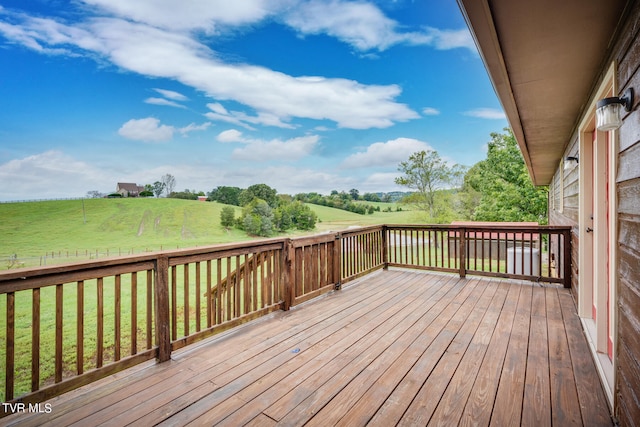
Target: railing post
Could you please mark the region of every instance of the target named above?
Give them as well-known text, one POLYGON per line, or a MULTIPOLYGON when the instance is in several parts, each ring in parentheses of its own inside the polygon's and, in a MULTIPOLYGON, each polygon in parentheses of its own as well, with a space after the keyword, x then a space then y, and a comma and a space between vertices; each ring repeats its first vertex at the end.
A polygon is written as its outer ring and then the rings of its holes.
POLYGON ((384 270, 388 270, 388 263, 389 265, 388 258, 388 229, 387 225, 383 225, 381 230, 382 236, 381 242, 382 246, 381 250, 382 252, 382 260, 383 268, 384 270))
POLYGON ((295 253, 291 239, 285 239, 283 246, 284 269, 283 280, 284 284, 283 288, 283 310, 285 311, 289 310, 294 300, 295 282, 294 271, 295 259, 294 261, 295 253))
POLYGON ((460 247, 459 254, 459 275, 462 279, 466 277, 466 228, 461 228, 459 231, 459 237, 460 235, 459 242, 460 247))
POLYGON ((333 262, 332 266, 333 270, 333 275, 335 282, 334 289, 337 290, 341 289, 342 275, 341 267, 342 261, 342 238, 341 233, 336 233, 334 241, 333 262))
POLYGON ((171 354, 170 323, 169 300, 169 281, 168 279, 169 263, 167 255, 160 255, 155 261, 155 313, 156 335, 158 346, 158 352, 157 361, 164 362, 169 360, 171 354))
POLYGON ((564 230, 562 234, 564 239, 563 252, 563 281, 564 288, 571 288, 572 274, 571 258, 572 254, 572 233, 570 229, 568 230, 564 230))

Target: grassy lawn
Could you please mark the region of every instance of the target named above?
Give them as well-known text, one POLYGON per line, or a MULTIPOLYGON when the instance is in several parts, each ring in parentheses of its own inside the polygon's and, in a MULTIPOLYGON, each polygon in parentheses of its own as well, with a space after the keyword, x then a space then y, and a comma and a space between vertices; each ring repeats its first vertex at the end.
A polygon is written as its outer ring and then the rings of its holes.
MULTIPOLYGON (((97 199, 12 203, 0 204, 0 269, 6 269, 12 255, 16 255, 22 267, 57 264, 104 256, 199 246, 254 239, 239 230, 227 230, 220 225, 220 213, 224 204, 173 199, 133 199, 97 199)), ((371 215, 363 215, 316 205, 309 205, 320 218, 313 232, 291 232, 290 237, 364 225, 420 222, 415 212, 404 210, 398 212, 395 204, 375 203, 382 210, 371 215), (392 212, 382 212, 390 207, 392 212)), ((31 353, 32 291, 16 292, 15 344, 16 376, 15 394, 18 396, 30 390, 31 353)), ((40 378, 43 385, 51 382, 54 374, 55 334, 55 286, 41 289, 40 378)), ((85 370, 94 368, 97 349, 97 280, 91 280, 84 283, 84 362, 85 370)), ((75 368, 77 315, 76 311, 77 283, 63 285, 64 301, 63 357, 65 371, 71 373, 75 368)), ((104 278, 104 333, 105 363, 112 359, 115 336, 115 286, 113 277, 104 278)), ((123 275, 121 279, 121 358, 129 354, 131 346, 131 275, 123 275)), ((137 295, 137 338, 139 351, 146 346, 146 274, 138 274, 137 295)), ((7 298, 3 295, 0 299, 0 360, 4 362, 6 355, 6 312, 7 298)), ((178 312, 183 313, 184 289, 180 272, 177 289, 178 312)), ((4 401, 4 369, 0 369, 0 399, 4 401)), ((195 285, 189 288, 191 306, 195 300, 195 285)), ((183 334, 183 324, 178 321, 178 336, 183 334)), ((206 302, 202 299, 202 317, 206 302)), ((192 282, 196 275, 192 272, 190 276, 192 282)), ((199 293, 204 292, 204 284, 199 293)))

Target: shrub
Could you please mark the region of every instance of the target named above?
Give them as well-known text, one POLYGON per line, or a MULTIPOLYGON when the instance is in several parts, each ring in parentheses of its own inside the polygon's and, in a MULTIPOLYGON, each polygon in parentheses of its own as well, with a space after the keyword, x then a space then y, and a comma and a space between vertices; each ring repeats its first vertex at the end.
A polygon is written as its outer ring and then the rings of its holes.
POLYGON ((233 226, 235 222, 235 209, 229 206, 227 206, 222 208, 221 213, 221 225, 226 228, 228 228, 233 227, 233 226))

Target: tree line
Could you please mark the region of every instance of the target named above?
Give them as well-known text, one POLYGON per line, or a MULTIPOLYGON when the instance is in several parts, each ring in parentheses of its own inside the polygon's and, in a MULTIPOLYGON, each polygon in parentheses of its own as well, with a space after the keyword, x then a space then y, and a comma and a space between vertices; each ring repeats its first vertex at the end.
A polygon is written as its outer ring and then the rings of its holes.
POLYGON ((423 151, 415 153, 406 161, 400 163, 398 170, 402 175, 394 180, 397 184, 407 187, 415 192, 403 199, 403 203, 408 203, 425 213, 427 222, 446 223, 457 219, 479 221, 500 221, 515 222, 530 221, 547 224, 547 208, 548 188, 543 186, 537 187, 532 184, 525 163, 514 136, 509 128, 505 128, 503 133, 491 133, 486 158, 469 168, 458 165, 450 165, 441 158, 436 151, 423 151))
POLYGON ((309 207, 299 200, 295 200, 287 195, 278 195, 276 190, 265 184, 256 184, 244 189, 236 187, 218 187, 209 193, 208 200, 242 207, 240 216, 236 218, 236 209, 230 206, 223 207, 221 211, 221 225, 226 228, 234 227, 243 230, 251 235, 267 237, 279 232, 285 232, 292 229, 303 230, 313 230, 318 219, 316 215, 309 207))

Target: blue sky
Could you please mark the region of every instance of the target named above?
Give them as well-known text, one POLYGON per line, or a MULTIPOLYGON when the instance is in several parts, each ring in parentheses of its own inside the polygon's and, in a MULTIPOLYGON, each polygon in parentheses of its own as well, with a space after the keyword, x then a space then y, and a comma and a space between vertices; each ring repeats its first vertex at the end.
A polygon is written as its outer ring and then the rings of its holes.
POLYGON ((394 184, 398 163, 416 151, 434 149, 448 161, 469 166, 484 158, 490 132, 499 132, 508 125, 455 0, 399 0, 393 1, 301 0, 73 0, 1 0, 0 11, 0 200, 13 200, 83 196, 89 191, 114 192, 117 182, 152 183, 168 172, 176 178, 176 190, 190 189, 207 192, 220 185, 247 186, 263 182, 283 193, 346 191, 356 187, 361 193, 400 189, 394 184))

